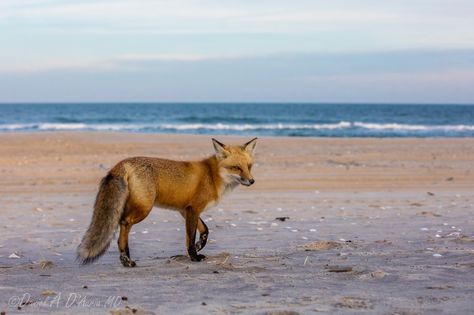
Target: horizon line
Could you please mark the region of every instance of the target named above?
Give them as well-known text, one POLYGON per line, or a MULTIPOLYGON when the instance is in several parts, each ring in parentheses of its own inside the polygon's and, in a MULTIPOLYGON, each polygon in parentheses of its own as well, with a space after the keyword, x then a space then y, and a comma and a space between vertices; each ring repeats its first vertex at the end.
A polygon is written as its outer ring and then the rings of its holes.
POLYGON ((100 101, 96 102, 92 101, 82 101, 76 102, 72 101, 34 102, 26 102, 22 101, 18 102, 4 102, 0 101, 0 106, 7 105, 125 105, 129 104, 156 105, 235 105, 290 105, 288 104, 297 105, 365 105, 376 106, 380 105, 421 106, 474 106, 474 102, 470 103, 432 102, 366 102, 321 102, 299 101, 279 101, 275 102, 269 101, 211 101, 204 102, 200 101, 193 102, 187 101, 179 102, 181 101, 124 101, 100 101))

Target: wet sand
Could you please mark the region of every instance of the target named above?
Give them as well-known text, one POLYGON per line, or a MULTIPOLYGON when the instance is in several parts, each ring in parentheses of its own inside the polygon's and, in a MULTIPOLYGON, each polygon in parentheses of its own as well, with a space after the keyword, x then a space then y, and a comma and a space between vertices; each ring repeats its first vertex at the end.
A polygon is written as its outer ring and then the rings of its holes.
MULTIPOLYGON (((264 138, 259 139, 254 176, 257 183, 251 187, 239 187, 216 207, 202 215, 210 229, 210 241, 203 252, 208 258, 200 263, 191 262, 185 255, 183 218, 175 212, 155 208, 145 221, 134 226, 130 241, 131 255, 137 262, 137 268, 121 267, 115 240, 105 255, 93 265, 79 266, 75 261, 75 249, 89 223, 98 183, 110 167, 123 158, 137 155, 154 156, 185 160, 203 158, 213 152, 209 136, 153 135, 114 133, 37 133, 33 134, 0 134, 0 312, 25 314, 51 313, 64 314, 270 314, 312 313, 441 314, 467 314, 474 309, 474 139, 354 139, 264 138)), ((224 142, 238 143, 248 139, 232 137, 217 137, 224 142)))

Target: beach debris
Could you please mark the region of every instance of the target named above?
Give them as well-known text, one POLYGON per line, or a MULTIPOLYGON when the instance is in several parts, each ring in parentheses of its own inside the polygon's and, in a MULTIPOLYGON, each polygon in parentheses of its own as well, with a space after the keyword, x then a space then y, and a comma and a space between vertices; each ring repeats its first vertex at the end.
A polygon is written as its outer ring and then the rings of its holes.
POLYGON ((296 229, 292 229, 291 232, 298 232, 298 230, 296 229))
POLYGON ((290 217, 286 216, 282 217, 276 217, 275 220, 279 220, 280 221, 285 222, 285 221, 290 219, 290 217))
POLYGON ((317 230, 313 228, 308 230, 311 232, 316 232, 317 230))
POLYGON ((262 231, 264 229, 262 227, 258 227, 257 229, 258 231, 262 231))
POLYGON ((155 314, 154 312, 150 311, 140 308, 132 308, 128 306, 125 306, 124 309, 117 309, 111 310, 108 312, 112 315, 150 315, 155 314))
POLYGON ((49 290, 43 290, 41 293, 41 295, 46 296, 56 296, 57 294, 56 292, 49 290))
POLYGON ((259 225, 266 224, 269 222, 265 221, 248 221, 248 224, 255 225, 259 225))
MULTIPOLYGON (((253 210, 246 210, 242 212, 246 213, 253 214, 259 213, 253 210)), ((263 209, 263 212, 266 212, 267 210, 268 209, 263 209)))
POLYGON ((144 230, 140 233, 144 234, 148 234, 150 232, 148 230, 144 230))
POLYGON ((416 202, 414 202, 409 205, 419 207, 423 206, 423 204, 416 202))
POLYGON ((449 236, 457 236, 457 237, 454 241, 462 243, 474 243, 474 237, 470 237, 462 234, 459 232, 453 232, 448 235, 449 236))
POLYGON ((450 285, 440 285, 438 286, 429 286, 425 287, 428 289, 435 290, 443 290, 455 288, 454 286, 450 285))
POLYGON ((18 255, 19 254, 13 253, 9 255, 8 258, 13 259, 18 259, 22 257, 18 255))
POLYGON ((43 260, 39 262, 39 264, 40 268, 44 270, 45 269, 49 269, 55 266, 53 262, 48 260, 43 260))
POLYGON ((128 301, 128 297, 126 296, 121 296, 121 300, 124 301, 128 301))
POLYGON ((85 285, 81 288, 86 289, 88 289, 88 287, 89 286, 85 285))
POLYGON ((437 238, 441 238, 441 235, 437 234, 434 236, 437 238))
POLYGON ((233 223, 231 223, 230 226, 235 227, 237 227, 237 225, 233 223))
POLYGON ((377 270, 370 273, 370 274, 372 278, 380 279, 385 277, 388 274, 382 270, 377 270))
POLYGON ((442 257, 442 255, 438 253, 434 253, 433 256, 434 257, 442 257))
POLYGON ((278 226, 278 223, 271 223, 271 227, 274 227, 278 226))
MULTIPOLYGON (((268 315, 297 315, 301 314, 295 311, 281 310, 278 310, 274 311, 269 311, 263 314, 268 315)), ((263 294, 262 295, 263 297, 263 294)))
POLYGON ((454 177, 449 177, 444 180, 448 181, 453 181, 454 179, 454 177))
POLYGON ((373 309, 373 302, 367 299, 356 297, 342 297, 338 299, 338 302, 334 304, 334 306, 339 308, 358 309, 373 309))
POLYGON ((308 240, 308 237, 302 236, 301 238, 304 240, 308 240))
POLYGON ((441 217, 441 215, 433 212, 431 211, 423 211, 416 214, 422 216, 437 217, 441 217))
POLYGON ((431 196, 434 196, 435 194, 431 192, 428 191, 427 194, 431 196))
POLYGON ((106 165, 102 164, 99 164, 99 169, 104 170, 108 170, 109 169, 106 165))
POLYGON ((340 248, 343 246, 340 243, 332 241, 315 241, 317 242, 313 242, 300 246, 306 251, 313 251, 328 250, 340 248))
POLYGON ((380 244, 391 245, 392 243, 392 241, 387 240, 383 239, 385 240, 376 240, 375 243, 380 244))
POLYGON ((309 256, 306 256, 305 260, 304 261, 303 266, 305 266, 309 258, 309 256))
POLYGON ((327 265, 325 268, 330 272, 339 273, 350 272, 354 269, 353 268, 352 266, 336 265, 327 265))
POLYGON ((38 212, 43 212, 44 210, 42 208, 38 207, 37 206, 34 210, 38 212))

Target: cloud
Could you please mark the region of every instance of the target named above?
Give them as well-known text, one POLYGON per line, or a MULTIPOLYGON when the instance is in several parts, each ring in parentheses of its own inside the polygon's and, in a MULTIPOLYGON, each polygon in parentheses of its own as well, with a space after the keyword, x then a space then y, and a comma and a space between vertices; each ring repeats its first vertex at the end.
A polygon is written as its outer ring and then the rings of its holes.
POLYGON ((142 54, 136 53, 134 54, 126 54, 118 56, 118 57, 114 59, 118 62, 148 62, 152 61, 175 62, 192 62, 210 60, 242 59, 249 56, 234 54, 235 55, 225 54, 191 54, 179 53, 157 54, 142 54))
POLYGON ((470 15, 463 14, 463 6, 473 10, 473 5, 465 4, 453 9, 460 0, 454 0, 445 10, 435 10, 443 6, 442 2, 410 1, 401 1, 391 5, 367 0, 355 3, 346 1, 333 1, 329 4, 323 1, 219 1, 215 0, 133 1, 117 0, 95 1, 50 1, 28 2, 19 6, 18 1, 5 0, 0 3, 0 20, 12 23, 17 22, 19 26, 31 25, 31 31, 48 33, 95 34, 251 34, 259 33, 274 34, 286 33, 291 34, 326 31, 335 33, 342 30, 353 31, 353 35, 361 31, 371 33, 380 40, 384 39, 382 32, 387 31, 390 35, 403 34, 408 40, 428 34, 437 34, 452 42, 445 34, 449 34, 461 40, 472 39, 474 24, 470 15), (462 27, 463 32, 452 32, 462 27))
POLYGON ((442 70, 459 70, 474 69, 474 50, 441 50, 437 51, 425 50, 408 50, 402 51, 344 53, 339 52, 331 53, 291 53, 259 54, 175 53, 132 53, 122 54, 109 58, 79 58, 57 59, 52 62, 25 63, 18 66, 12 65, 6 65, 0 66, 0 73, 14 73, 72 71, 108 72, 134 70, 153 71, 162 67, 174 67, 177 72, 187 68, 194 69, 198 71, 211 71, 216 68, 240 72, 244 69, 248 71, 248 75, 260 75, 275 74, 289 76, 319 76, 365 74, 381 73, 386 74, 396 74, 403 73, 416 74, 434 72, 442 70))

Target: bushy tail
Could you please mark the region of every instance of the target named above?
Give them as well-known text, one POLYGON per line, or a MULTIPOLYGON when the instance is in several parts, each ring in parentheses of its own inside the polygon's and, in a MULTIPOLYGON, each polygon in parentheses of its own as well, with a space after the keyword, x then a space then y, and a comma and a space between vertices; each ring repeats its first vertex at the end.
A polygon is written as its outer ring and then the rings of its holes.
POLYGON ((128 194, 127 184, 125 180, 121 177, 109 174, 102 179, 96 199, 92 219, 90 225, 77 249, 77 259, 83 264, 91 263, 105 253, 110 244, 121 218, 128 194))

